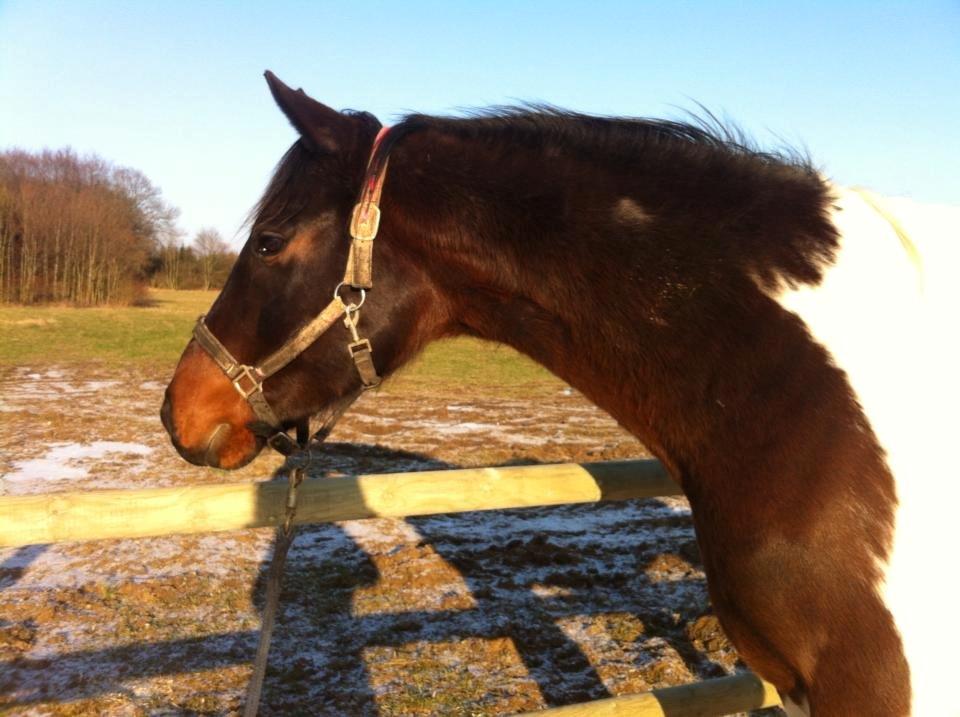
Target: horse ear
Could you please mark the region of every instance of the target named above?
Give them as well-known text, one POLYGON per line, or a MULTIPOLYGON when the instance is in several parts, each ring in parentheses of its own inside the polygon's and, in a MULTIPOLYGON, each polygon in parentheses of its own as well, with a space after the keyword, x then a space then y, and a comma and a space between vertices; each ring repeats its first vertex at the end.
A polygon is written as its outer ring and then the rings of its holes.
POLYGON ((274 100, 303 139, 312 150, 325 154, 332 154, 341 149, 344 139, 348 137, 350 132, 349 119, 335 110, 311 98, 301 89, 293 90, 276 77, 271 71, 267 70, 264 74, 274 100))

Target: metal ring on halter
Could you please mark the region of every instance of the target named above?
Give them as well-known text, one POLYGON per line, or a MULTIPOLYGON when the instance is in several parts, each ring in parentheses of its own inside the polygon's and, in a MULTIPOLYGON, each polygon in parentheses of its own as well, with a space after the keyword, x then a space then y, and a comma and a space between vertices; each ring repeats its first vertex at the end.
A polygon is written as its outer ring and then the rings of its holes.
MULTIPOLYGON (((364 289, 360 287, 359 291, 361 295, 360 303, 356 304, 349 304, 348 307, 349 311, 354 311, 359 309, 363 304, 366 297, 366 293, 364 289)), ((333 293, 334 299, 339 298, 340 289, 347 283, 342 281, 336 287, 333 293)))

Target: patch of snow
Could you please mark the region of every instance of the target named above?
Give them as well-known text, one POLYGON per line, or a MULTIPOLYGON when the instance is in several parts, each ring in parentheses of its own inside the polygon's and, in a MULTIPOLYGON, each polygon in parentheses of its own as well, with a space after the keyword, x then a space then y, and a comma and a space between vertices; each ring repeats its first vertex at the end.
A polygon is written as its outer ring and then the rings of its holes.
POLYGON ((439 433, 447 435, 457 435, 467 433, 473 433, 495 431, 499 430, 499 424, 476 422, 468 422, 446 423, 438 421, 426 422, 434 424, 430 427, 439 433))
POLYGON ((35 481, 55 481, 79 479, 88 476, 88 470, 77 462, 101 459, 111 454, 131 454, 147 457, 154 449, 139 443, 108 441, 95 441, 87 444, 71 443, 53 443, 42 458, 13 461, 14 471, 0 475, 0 480, 10 483, 21 483, 35 481))
POLYGON ((82 390, 92 392, 111 387, 119 384, 119 380, 101 380, 97 381, 88 381, 83 384, 82 390))
MULTIPOLYGON (((665 528, 660 521, 688 517, 690 512, 686 502, 681 499, 669 500, 658 498, 650 500, 638 500, 612 504, 564 506, 496 511, 481 511, 446 515, 426 516, 413 519, 422 534, 436 533, 461 538, 505 540, 519 530, 534 533, 550 533, 557 537, 564 534, 600 536, 627 526, 638 532, 646 521, 659 531, 665 528)), ((685 531, 692 531, 692 525, 684 521, 676 528, 685 531)))
POLYGON ((376 415, 359 412, 350 415, 350 420, 356 421, 362 423, 371 423, 388 425, 398 423, 398 419, 392 418, 377 414, 376 415))
POLYGON ((395 442, 408 437, 421 443, 425 436, 430 436, 430 444, 434 444, 437 436, 473 436, 487 440, 509 444, 540 445, 544 440, 543 436, 525 434, 519 431, 520 426, 514 424, 523 422, 506 421, 501 423, 466 421, 443 421, 432 418, 418 420, 390 421, 401 426, 391 432, 391 440, 395 442))
MULTIPOLYGON (((237 533, 230 532, 191 536, 170 536, 138 539, 134 542, 123 540, 88 543, 67 543, 19 548, 0 549, 0 567, 7 569, 21 569, 22 573, 15 578, 16 589, 31 590, 75 588, 91 582, 111 584, 143 580, 153 580, 201 571, 212 578, 222 578, 266 561, 271 555, 274 531, 262 529, 253 541, 248 534, 240 540, 237 533)), ((1 582, 0 587, 9 587, 1 582)))
POLYGON ((3 392, 7 400, 4 410, 8 410, 16 402, 22 403, 21 409, 28 409, 30 405, 40 401, 61 399, 65 396, 75 396, 96 393, 102 390, 118 386, 122 383, 119 379, 96 380, 88 380, 78 384, 70 381, 70 377, 65 371, 58 369, 49 369, 42 373, 28 369, 24 369, 15 373, 16 378, 5 383, 3 392))
POLYGON ((339 522, 342 531, 364 549, 378 543, 394 543, 400 541, 415 544, 423 538, 413 525, 403 520, 386 518, 339 522))
POLYGON ((565 586, 550 585, 538 583, 534 583, 528 586, 531 593, 540 598, 550 598, 565 597, 574 595, 573 589, 565 586))
POLYGON ((47 546, 39 545, 32 545, 15 548, 0 549, 0 568, 5 569, 22 569, 26 568, 36 561, 47 549, 47 546))

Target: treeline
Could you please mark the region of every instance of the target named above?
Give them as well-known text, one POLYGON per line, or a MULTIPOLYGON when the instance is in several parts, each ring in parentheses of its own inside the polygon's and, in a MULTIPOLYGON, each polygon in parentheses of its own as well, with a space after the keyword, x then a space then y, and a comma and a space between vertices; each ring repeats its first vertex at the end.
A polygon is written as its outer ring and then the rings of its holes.
POLYGON ((0 151, 0 301, 21 303, 66 302, 82 305, 134 302, 143 296, 146 286, 152 283, 177 288, 217 286, 234 260, 227 246, 212 229, 201 232, 194 248, 184 247, 176 221, 180 211, 169 205, 147 177, 135 169, 115 166, 96 156, 81 157, 70 149, 33 153, 17 150, 0 151))
POLYGON ((184 245, 178 241, 165 242, 151 255, 147 271, 152 286, 175 289, 205 289, 222 287, 236 258, 236 254, 230 250, 229 246, 214 229, 205 228, 200 230, 194 238, 191 246, 184 245))

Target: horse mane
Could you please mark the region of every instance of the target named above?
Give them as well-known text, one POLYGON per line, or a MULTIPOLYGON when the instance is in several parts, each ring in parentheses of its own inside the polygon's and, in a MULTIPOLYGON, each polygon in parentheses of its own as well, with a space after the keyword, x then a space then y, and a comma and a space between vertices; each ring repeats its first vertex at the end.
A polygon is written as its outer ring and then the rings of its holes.
MULTIPOLYGON (((467 110, 460 116, 437 116, 415 113, 407 115, 391 129, 379 151, 387 154, 408 135, 429 131, 461 139, 482 142, 492 149, 518 147, 538 150, 561 149, 564 154, 628 166, 639 157, 654 158, 664 166, 683 164, 693 177, 699 169, 718 168, 740 181, 748 175, 762 184, 778 179, 800 180, 818 194, 822 192, 822 178, 806 152, 785 145, 775 150, 761 149, 738 125, 720 120, 702 105, 700 114, 690 113, 690 121, 587 115, 540 103, 467 110)), ((262 197, 248 215, 245 225, 281 223, 294 218, 310 204, 312 182, 303 181, 314 174, 318 163, 301 141, 296 141, 278 163, 262 197)), ((346 110, 348 114, 360 120, 363 132, 373 136, 380 127, 379 121, 369 113, 346 110)))
POLYGON ((818 172, 807 151, 785 145, 773 150, 761 149, 749 135, 734 123, 721 120, 702 105, 699 113, 689 112, 690 121, 610 116, 596 116, 571 111, 546 104, 526 104, 517 106, 499 106, 490 108, 466 110, 462 116, 435 116, 409 113, 390 133, 391 145, 407 134, 427 129, 464 139, 479 140, 493 144, 518 143, 528 147, 562 146, 565 151, 594 157, 629 160, 641 153, 668 152, 675 156, 679 153, 690 161, 709 161, 721 157, 740 163, 745 162, 777 171, 787 167, 805 175, 816 176, 818 172))

